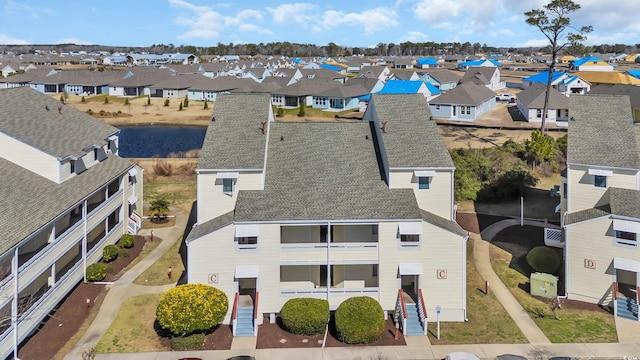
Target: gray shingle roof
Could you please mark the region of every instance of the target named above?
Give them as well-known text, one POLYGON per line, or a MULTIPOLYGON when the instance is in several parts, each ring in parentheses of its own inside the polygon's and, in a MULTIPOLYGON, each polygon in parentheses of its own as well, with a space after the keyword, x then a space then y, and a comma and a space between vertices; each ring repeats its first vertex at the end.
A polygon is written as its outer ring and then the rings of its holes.
POLYGON ((427 73, 441 84, 452 83, 456 83, 462 79, 463 77, 454 72, 446 69, 430 69, 424 73, 427 73))
POLYGON ((432 104, 442 104, 465 105, 478 105, 495 97, 497 94, 485 86, 476 84, 472 82, 465 82, 448 91, 429 101, 432 104))
POLYGON ((630 96, 631 105, 633 108, 640 109, 640 87, 638 86, 626 84, 615 84, 611 86, 605 85, 600 85, 593 88, 589 91, 589 94, 601 94, 622 95, 626 95, 630 96))
POLYGON ((628 96, 609 95, 575 95, 570 97, 570 115, 575 121, 569 121, 568 134, 568 163, 624 168, 640 169, 640 155, 639 125, 633 123, 630 104, 628 96))
POLYGON ((0 219, 0 231, 3 235, 0 239, 0 255, 5 252, 25 238, 36 231, 62 213, 66 211, 93 192, 107 184, 115 178, 125 173, 133 166, 131 162, 111 154, 106 160, 92 166, 84 172, 60 184, 55 183, 30 171, 8 161, 0 158, 0 208, 5 209, 0 219))
MULTIPOLYGON (((540 109, 544 108, 544 101, 546 93, 546 85, 541 83, 532 83, 529 87, 518 93, 518 100, 524 104, 528 109, 540 109)), ((569 109, 569 98, 553 88, 551 88, 549 94, 549 101, 548 105, 549 109, 569 109)))
POLYGON ((483 85, 489 84, 492 77, 496 71, 500 71, 495 67, 486 67, 479 66, 475 67, 469 67, 466 71, 461 81, 464 83, 469 81, 474 82, 478 84, 485 84, 483 85))
POLYGON ((186 244, 193 240, 215 231, 223 227, 232 223, 234 219, 234 210, 229 212, 221 215, 202 224, 200 224, 191 230, 186 240, 186 244))
POLYGON ((580 222, 597 218, 611 215, 611 212, 608 206, 602 206, 604 207, 591 208, 567 214, 565 221, 565 225, 569 225, 580 222))
POLYGON ((264 165, 264 157, 266 137, 261 131, 261 122, 269 122, 270 102, 270 96, 266 94, 222 94, 217 97, 212 116, 215 121, 211 121, 207 130, 198 164, 198 169, 262 169, 264 165))
POLYGON ((630 189, 626 189, 611 187, 609 191, 610 197, 610 206, 612 214, 636 218, 640 218, 640 201, 640 191, 630 189))
POLYGON ((269 150, 267 161, 265 191, 239 191, 236 206, 236 221, 299 220, 400 219, 421 219, 421 214, 412 189, 389 189, 382 178, 369 123, 272 123, 270 131, 269 150))
POLYGON ((118 133, 118 129, 73 108, 63 105, 53 98, 28 87, 17 88, 0 90, 0 131, 13 138, 17 139, 57 158, 63 158, 70 155, 79 157, 87 153, 82 150, 93 144, 104 145, 108 136, 118 133), (57 111, 60 106, 62 111, 57 111))
MULTIPOLYGON (((431 118, 431 113, 424 97, 420 94, 391 94, 387 95, 373 94, 367 112, 372 112, 377 116, 378 124, 382 125, 382 121, 387 123, 385 127, 386 131, 382 136, 390 168, 415 167, 441 167, 454 168, 453 162, 441 136, 438 131, 436 123, 431 118)), ((369 114, 364 114, 366 119, 369 114)))
POLYGON ((462 228, 459 224, 454 221, 446 219, 422 209, 421 208, 422 219, 432 224, 447 230, 451 232, 463 236, 467 236, 468 232, 462 228))

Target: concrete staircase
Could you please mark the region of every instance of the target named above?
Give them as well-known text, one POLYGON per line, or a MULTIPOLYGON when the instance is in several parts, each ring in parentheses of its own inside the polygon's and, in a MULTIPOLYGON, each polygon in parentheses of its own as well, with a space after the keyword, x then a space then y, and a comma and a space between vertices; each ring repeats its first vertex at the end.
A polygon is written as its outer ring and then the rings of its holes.
POLYGON ((254 307, 238 307, 237 315, 237 319, 235 333, 237 337, 245 337, 254 336, 254 307))
POLYGON ((628 298, 619 298, 616 300, 617 304, 617 316, 620 317, 632 320, 638 320, 638 305, 636 300, 628 298))
POLYGON ((406 335, 413 336, 420 336, 424 335, 424 332, 422 324, 420 320, 417 305, 414 303, 406 303, 407 319, 407 324, 406 335))

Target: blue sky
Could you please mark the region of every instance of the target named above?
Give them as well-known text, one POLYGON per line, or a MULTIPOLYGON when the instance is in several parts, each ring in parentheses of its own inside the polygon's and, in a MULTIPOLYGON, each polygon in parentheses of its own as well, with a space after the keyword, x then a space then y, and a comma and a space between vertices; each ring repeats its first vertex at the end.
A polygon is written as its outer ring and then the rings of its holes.
MULTIPOLYGON (((370 47, 382 42, 398 44, 405 41, 466 42, 508 47, 543 46, 549 42, 533 27, 525 24, 523 12, 542 7, 544 0, 330 0, 311 2, 293 2, 266 0, 223 1, 199 0, 119 0, 100 1, 1 0, 0 44, 48 44, 65 43, 134 46, 147 46, 155 44, 210 46, 220 43, 264 43, 280 41, 325 45, 331 42, 344 46, 370 47)), ((574 0, 583 7, 570 17, 576 26, 593 25, 594 30, 585 44, 640 44, 640 24, 633 16, 638 13, 638 0, 574 0)))

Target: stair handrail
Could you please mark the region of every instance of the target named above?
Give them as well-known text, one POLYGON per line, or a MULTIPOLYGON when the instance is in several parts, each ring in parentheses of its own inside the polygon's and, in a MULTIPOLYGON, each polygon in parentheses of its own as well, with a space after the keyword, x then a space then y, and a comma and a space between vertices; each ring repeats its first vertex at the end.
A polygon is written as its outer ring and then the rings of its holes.
POLYGON ((399 326, 402 326, 402 331, 403 335, 406 335, 406 328, 407 316, 406 307, 403 294, 403 290, 399 288, 398 293, 398 299, 396 304, 395 319, 399 326), (401 324, 398 318, 399 314, 401 318, 401 324))
POLYGON ((618 284, 617 282, 613 282, 613 294, 614 300, 617 300, 618 296, 617 298, 618 288, 618 284))
POLYGON ((233 307, 232 314, 232 334, 235 338, 236 335, 237 321, 237 316, 239 297, 239 292, 236 292, 235 294, 233 307))
POLYGON ((424 335, 427 335, 427 327, 428 315, 424 301, 423 293, 422 292, 422 288, 418 289, 418 295, 419 299, 418 303, 418 307, 420 319, 421 323, 422 321, 424 335))
POLYGON ((257 322, 258 316, 258 309, 259 297, 259 293, 257 290, 255 294, 254 311, 253 317, 254 319, 253 324, 253 328, 254 336, 257 336, 258 324, 258 320, 257 322))

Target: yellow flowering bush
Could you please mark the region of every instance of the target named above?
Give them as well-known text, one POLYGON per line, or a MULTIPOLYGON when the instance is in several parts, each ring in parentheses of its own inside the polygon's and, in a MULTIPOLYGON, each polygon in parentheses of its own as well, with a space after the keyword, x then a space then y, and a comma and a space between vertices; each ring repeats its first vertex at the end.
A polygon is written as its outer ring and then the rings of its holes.
POLYGON ((158 321, 161 326, 176 335, 183 335, 190 334, 195 332, 208 330, 218 325, 224 318, 228 310, 228 298, 224 292, 216 288, 203 284, 186 284, 176 286, 162 295, 156 310, 156 316, 158 321))

